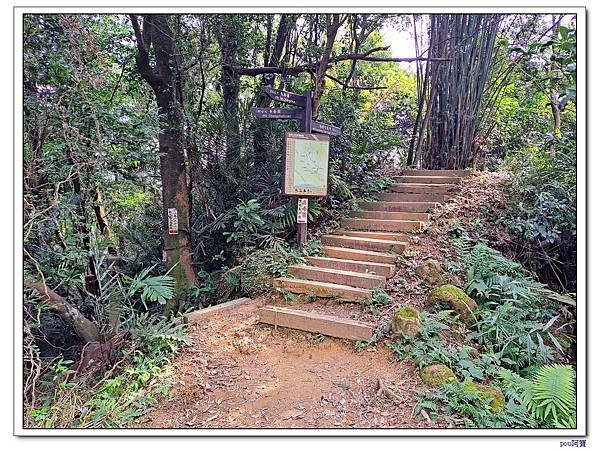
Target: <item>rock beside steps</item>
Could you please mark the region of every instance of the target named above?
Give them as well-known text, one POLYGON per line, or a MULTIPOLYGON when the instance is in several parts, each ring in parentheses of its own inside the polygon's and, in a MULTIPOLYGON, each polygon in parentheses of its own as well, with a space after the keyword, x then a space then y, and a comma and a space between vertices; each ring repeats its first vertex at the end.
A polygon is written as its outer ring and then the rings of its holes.
MULTIPOLYGON (((359 203, 359 210, 352 212, 350 218, 342 219, 340 229, 333 233, 321 237, 323 256, 306 257, 306 264, 288 266, 288 276, 274 279, 273 287, 286 292, 320 298, 334 298, 342 302, 364 303, 370 301, 375 288, 384 288, 387 280, 395 275, 397 257, 408 248, 409 233, 420 231, 431 217, 430 212, 449 199, 462 178, 469 175, 471 171, 431 170, 406 169, 402 174, 395 177, 395 182, 384 192, 377 194, 377 201, 359 203)), ((373 330, 372 325, 328 315, 295 309, 267 306, 261 310, 260 321, 268 324, 349 339, 368 339, 373 330)))

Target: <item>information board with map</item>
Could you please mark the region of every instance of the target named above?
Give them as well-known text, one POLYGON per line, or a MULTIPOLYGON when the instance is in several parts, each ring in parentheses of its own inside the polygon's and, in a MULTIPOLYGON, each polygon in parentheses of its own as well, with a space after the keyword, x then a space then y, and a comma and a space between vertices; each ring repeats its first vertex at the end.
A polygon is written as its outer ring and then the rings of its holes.
POLYGON ((313 196, 326 196, 328 191, 328 167, 329 145, 329 136, 317 134, 286 132, 285 137, 285 164, 283 190, 285 195, 308 197, 313 196))

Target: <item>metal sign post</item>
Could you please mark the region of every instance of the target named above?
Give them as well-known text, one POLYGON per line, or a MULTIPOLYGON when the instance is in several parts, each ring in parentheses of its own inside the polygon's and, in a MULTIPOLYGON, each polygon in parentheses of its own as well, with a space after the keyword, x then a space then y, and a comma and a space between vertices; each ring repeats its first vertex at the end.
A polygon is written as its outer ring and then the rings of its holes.
MULTIPOLYGON (((301 120, 301 131, 305 133, 312 133, 313 129, 317 133, 329 135, 339 135, 341 132, 340 128, 327 124, 312 120, 312 91, 308 91, 301 95, 295 93, 274 89, 270 87, 265 87, 264 90, 267 96, 276 101, 285 103, 300 107, 301 108, 251 108, 252 113, 256 118, 268 119, 301 120)), ((302 197, 298 199, 297 232, 297 242, 300 249, 307 242, 307 235, 308 198, 302 197)))

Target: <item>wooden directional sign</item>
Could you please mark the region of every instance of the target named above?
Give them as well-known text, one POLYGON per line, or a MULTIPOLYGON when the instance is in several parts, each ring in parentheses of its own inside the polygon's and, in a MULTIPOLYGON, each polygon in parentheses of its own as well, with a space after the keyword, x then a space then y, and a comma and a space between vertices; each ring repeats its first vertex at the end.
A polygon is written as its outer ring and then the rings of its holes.
POLYGON ((278 90, 269 87, 265 87, 264 92, 272 99, 276 101, 287 103, 297 106, 304 107, 306 106, 306 95, 301 95, 286 91, 278 90))
POLYGON ((338 127, 313 120, 312 123, 312 131, 318 133, 330 135, 340 135, 342 130, 338 127))
POLYGON ((300 109, 284 108, 262 108, 252 107, 251 110, 252 114, 258 118, 267 119, 292 119, 301 120, 304 116, 304 111, 300 109))

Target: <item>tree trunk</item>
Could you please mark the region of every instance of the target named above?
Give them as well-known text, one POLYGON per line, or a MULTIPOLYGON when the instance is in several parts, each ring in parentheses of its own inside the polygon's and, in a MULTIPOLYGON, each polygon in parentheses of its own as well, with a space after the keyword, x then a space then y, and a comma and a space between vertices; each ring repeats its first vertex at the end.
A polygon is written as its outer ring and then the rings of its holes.
POLYGON ((79 337, 86 343, 100 340, 100 334, 96 325, 88 319, 76 308, 55 292, 49 288, 43 283, 37 282, 30 278, 24 278, 24 286, 29 289, 37 291, 41 296, 41 301, 46 303, 52 312, 56 313, 63 321, 70 325, 79 337))
MULTIPOLYGON (((72 182, 73 192, 77 207, 77 216, 73 218, 73 225, 75 230, 80 237, 82 247, 89 256, 87 258, 87 272, 85 276, 86 281, 85 286, 86 290, 92 294, 97 295, 98 290, 98 285, 97 276, 94 258, 92 256, 91 247, 90 232, 88 228, 86 201, 87 192, 82 187, 82 178, 79 170, 77 168, 72 182)), ((67 158, 72 165, 76 167, 76 163, 70 150, 67 151, 67 158)))
POLYGON ((320 104, 321 98, 325 88, 325 76, 331 57, 332 49, 339 29, 342 23, 340 18, 340 14, 333 14, 331 15, 326 15, 327 24, 326 41, 322 56, 318 67, 315 82, 315 91, 313 97, 312 110, 313 118, 317 118, 318 111, 320 104))
MULTIPOLYGON (((110 268, 112 263, 112 268, 118 275, 121 264, 121 258, 116 256, 118 253, 117 247, 113 243, 113 238, 104 207, 100 188, 97 184, 93 195, 94 203, 94 210, 96 217, 98 227, 101 232, 108 241, 107 248, 109 255, 105 260, 106 266, 110 268)), ((98 282, 100 292, 102 296, 107 296, 107 300, 108 330, 107 337, 112 337, 118 332, 121 321, 121 299, 117 292, 110 290, 106 292, 100 282, 98 282)))
MULTIPOLYGON (((560 136, 561 121, 561 117, 560 110, 558 104, 558 100, 556 92, 551 92, 550 97, 550 104, 552 113, 553 121, 553 125, 552 132, 554 140, 560 136)), ((550 146, 549 153, 551 157, 555 157, 556 153, 554 141, 550 146)))
MULTIPOLYGON (((551 91, 549 95, 549 101, 551 109, 553 121, 552 122, 552 133, 553 139, 557 139, 560 135, 561 121, 560 111, 558 103, 558 97, 556 91, 551 91)), ((553 39, 557 39, 559 26, 563 16, 559 15, 558 20, 553 14, 552 18, 553 22, 553 26, 551 30, 553 39)), ((556 152, 554 140, 549 147, 549 155, 555 158, 556 152)), ((550 68, 550 72, 557 71, 556 64, 552 61, 550 68)))
MULTIPOLYGON (((429 48, 428 57, 432 60, 429 76, 429 100, 431 104, 428 112, 432 118, 426 117, 423 123, 432 122, 428 128, 428 136, 425 163, 427 169, 463 169, 472 164, 481 125, 482 105, 483 96, 493 63, 492 56, 499 23, 499 16, 487 15, 444 14, 430 16, 429 48), (440 58, 447 58, 447 62, 442 63, 440 58), (434 59, 441 62, 433 64, 434 59)), ((426 126, 421 126, 422 134, 426 126)))
POLYGON ((240 88, 240 75, 231 68, 236 65, 238 49, 238 44, 241 30, 236 16, 223 16, 219 22, 219 27, 218 32, 222 69, 221 72, 221 84, 223 96, 223 111, 225 123, 225 133, 226 144, 225 161, 236 172, 239 168, 239 163, 241 147, 238 105, 238 100, 240 88))
POLYGON ((190 230, 190 201, 188 189, 184 148, 185 139, 184 118, 181 103, 179 84, 181 80, 177 62, 173 34, 166 15, 146 15, 143 19, 143 29, 140 29, 137 17, 132 15, 131 20, 136 36, 138 49, 136 57, 138 70, 154 90, 160 118, 159 148, 160 160, 160 173, 162 186, 163 228, 164 251, 166 255, 166 264, 175 281, 174 296, 165 306, 165 312, 175 312, 179 309, 188 289, 196 283, 196 277, 193 269, 190 230), (169 232, 169 210, 175 210, 178 219, 176 229, 169 232), (149 49, 152 44, 154 48, 156 63, 154 67, 149 66, 149 49))
POLYGON ((421 168, 421 161, 422 149, 424 137, 428 133, 431 114, 432 108, 432 104, 433 100, 437 94, 435 86, 430 89, 426 112, 423 122, 415 148, 415 155, 413 161, 417 168, 421 168))
POLYGON ((232 70, 228 68, 223 68, 221 78, 223 93, 223 110, 226 128, 226 148, 225 159, 228 165, 235 169, 239 168, 239 162, 241 149, 240 132, 238 112, 238 102, 240 77, 232 70))

